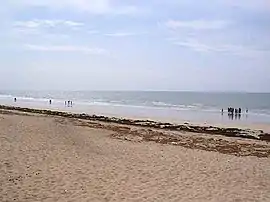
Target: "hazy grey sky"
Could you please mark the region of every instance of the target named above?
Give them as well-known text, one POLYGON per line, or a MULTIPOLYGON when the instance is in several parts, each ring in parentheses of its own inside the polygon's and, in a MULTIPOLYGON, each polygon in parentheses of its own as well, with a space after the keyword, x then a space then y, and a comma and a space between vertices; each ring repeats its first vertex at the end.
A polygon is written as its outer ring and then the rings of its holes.
POLYGON ((270 0, 166 0, 152 0, 146 1, 130 0, 124 1, 114 0, 8 0, 1 3, 0 14, 0 24, 1 28, 0 37, 0 89, 73 90, 184 90, 207 91, 270 91, 270 0))

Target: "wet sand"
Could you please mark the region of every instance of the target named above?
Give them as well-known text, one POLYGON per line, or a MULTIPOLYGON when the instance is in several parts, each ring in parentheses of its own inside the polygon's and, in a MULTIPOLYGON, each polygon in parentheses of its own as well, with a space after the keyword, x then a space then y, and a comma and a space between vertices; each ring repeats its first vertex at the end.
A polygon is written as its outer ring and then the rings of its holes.
MULTIPOLYGON (((184 147, 171 141, 159 142, 160 136, 151 136, 152 139, 147 138, 142 134, 146 131, 138 127, 130 127, 113 124, 105 124, 98 122, 87 122, 67 118, 25 113, 12 113, 8 112, 0 114, 0 201, 118 201, 181 201, 186 202, 217 201, 226 202, 235 201, 242 202, 255 201, 266 202, 270 201, 270 164, 269 157, 248 156, 217 150, 207 151, 202 147, 184 147)), ((237 143, 246 144, 251 148, 253 144, 269 153, 269 143, 255 140, 244 140, 237 138, 229 138, 218 135, 217 140, 233 144, 237 143)), ((182 133, 186 141, 199 136, 191 133, 182 133)), ((209 148, 216 142, 210 141, 205 147, 209 148)), ((207 140, 207 134, 202 137, 207 140)), ((173 132, 167 131, 168 135, 173 132)), ((150 131, 151 134, 156 131, 150 131)))

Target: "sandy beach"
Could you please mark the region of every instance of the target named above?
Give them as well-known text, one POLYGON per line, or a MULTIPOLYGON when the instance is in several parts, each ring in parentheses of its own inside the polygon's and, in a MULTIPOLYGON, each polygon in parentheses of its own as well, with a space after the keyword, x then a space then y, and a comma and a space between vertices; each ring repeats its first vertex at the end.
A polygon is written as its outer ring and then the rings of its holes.
POLYGON ((167 201, 200 202, 208 201, 233 202, 270 202, 270 163, 269 159, 270 149, 269 142, 256 140, 197 134, 182 132, 162 131, 137 127, 81 120, 52 116, 1 110, 0 121, 0 201, 47 201, 159 201, 167 201))

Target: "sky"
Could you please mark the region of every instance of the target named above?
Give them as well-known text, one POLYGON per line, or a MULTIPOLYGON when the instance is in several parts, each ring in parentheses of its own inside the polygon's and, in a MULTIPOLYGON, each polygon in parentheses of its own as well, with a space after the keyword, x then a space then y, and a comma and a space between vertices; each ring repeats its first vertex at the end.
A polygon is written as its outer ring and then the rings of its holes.
POLYGON ((150 0, 146 1, 140 0, 38 0, 7 0, 1 3, 0 12, 0 55, 0 90, 154 90, 183 91, 234 91, 257 92, 270 92, 270 0, 150 0))

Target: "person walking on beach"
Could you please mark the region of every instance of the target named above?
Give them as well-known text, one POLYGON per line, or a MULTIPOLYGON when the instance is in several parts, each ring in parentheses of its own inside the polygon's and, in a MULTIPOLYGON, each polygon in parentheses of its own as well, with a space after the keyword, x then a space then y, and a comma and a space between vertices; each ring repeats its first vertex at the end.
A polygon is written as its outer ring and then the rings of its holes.
POLYGON ((18 101, 17 100, 16 96, 14 99, 14 102, 18 101))
POLYGON ((49 100, 49 104, 51 105, 52 104, 52 100, 49 100))

